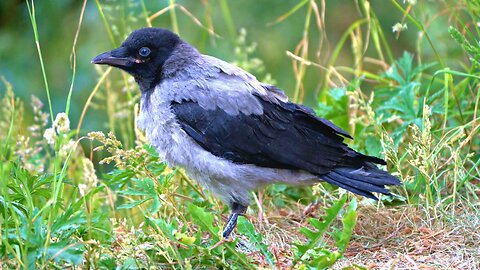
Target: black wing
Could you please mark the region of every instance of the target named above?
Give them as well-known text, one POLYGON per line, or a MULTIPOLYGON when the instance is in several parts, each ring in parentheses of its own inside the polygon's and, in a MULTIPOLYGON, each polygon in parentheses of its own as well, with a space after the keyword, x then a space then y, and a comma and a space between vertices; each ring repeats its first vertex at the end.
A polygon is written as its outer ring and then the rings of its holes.
POLYGON ((327 120, 316 117, 311 110, 306 107, 292 103, 282 103, 274 104, 259 98, 263 106, 264 111, 263 115, 246 115, 241 113, 234 116, 227 113, 221 109, 211 110, 204 109, 195 102, 187 101, 180 103, 172 103, 171 107, 184 131, 206 150, 217 156, 228 159, 238 164, 252 164, 264 167, 290 169, 301 169, 319 175, 327 174, 334 168, 339 166, 360 167, 366 161, 384 164, 383 160, 363 155, 356 152, 343 143, 343 136, 351 138, 349 134, 327 120))

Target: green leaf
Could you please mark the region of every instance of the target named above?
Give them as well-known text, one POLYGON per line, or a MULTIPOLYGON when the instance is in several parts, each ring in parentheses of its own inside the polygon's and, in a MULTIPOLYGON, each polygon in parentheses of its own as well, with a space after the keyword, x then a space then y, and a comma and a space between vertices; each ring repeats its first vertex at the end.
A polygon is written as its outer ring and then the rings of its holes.
POLYGON ((345 203, 347 199, 347 195, 343 195, 342 197, 329 208, 326 211, 326 215, 321 218, 323 221, 316 219, 310 219, 309 222, 316 230, 316 231, 311 230, 307 228, 302 228, 298 230, 308 238, 308 243, 305 245, 295 244, 300 252, 298 258, 300 258, 310 249, 312 249, 320 244, 324 234, 326 230, 330 225, 336 218, 345 203))
POLYGON ((320 116, 323 117, 328 117, 328 115, 334 111, 333 107, 322 103, 318 103, 318 105, 316 109, 315 108, 315 113, 320 116))
POLYGON ((342 98, 346 96, 346 89, 344 88, 334 88, 329 91, 330 96, 336 101, 338 101, 342 98))
POLYGON ((83 260, 83 255, 84 251, 83 246, 80 242, 70 243, 65 239, 55 243, 52 243, 47 250, 47 256, 54 260, 58 262, 64 261, 70 263, 74 265, 79 265, 83 260))
POLYGON ((373 156, 377 156, 381 153, 382 149, 382 146, 380 141, 376 138, 372 136, 367 136, 365 142, 365 146, 368 154, 373 156))
POLYGON ((237 228, 239 233, 247 236, 257 249, 260 250, 265 257, 267 261, 270 265, 274 266, 275 262, 273 254, 269 251, 267 246, 263 241, 263 236, 255 230, 254 226, 245 218, 241 215, 238 219, 238 221, 237 228))
POLYGON ((145 198, 147 199, 143 199, 135 201, 128 203, 123 204, 119 206, 118 205, 118 209, 130 209, 138 206, 150 200, 149 198, 145 198))
POLYGON ((150 144, 146 144, 145 143, 144 148, 150 156, 155 158, 159 158, 159 155, 155 148, 150 144))
POLYGON ((357 206, 357 203, 355 198, 353 198, 349 204, 344 214, 343 215, 342 220, 343 228, 340 237, 336 242, 340 252, 343 255, 347 247, 353 233, 353 230, 356 224, 357 218, 357 214, 356 210, 357 206))
POLYGON ((414 81, 416 76, 423 72, 425 70, 436 65, 436 63, 429 63, 417 66, 414 69, 413 64, 413 55, 405 51, 401 57, 392 65, 391 69, 384 74, 388 78, 392 79, 397 82, 401 86, 405 86, 410 83, 414 81))
MULTIPOLYGON (((164 175, 161 175, 165 170, 167 167, 166 163, 162 162, 151 162, 146 165, 146 166, 149 171, 154 175, 164 177, 164 175)), ((167 175, 172 175, 170 174, 169 174, 167 175)))
POLYGON ((400 59, 398 59, 395 63, 398 68, 402 71, 404 78, 403 82, 406 83, 410 82, 410 80, 412 76, 412 73, 413 55, 405 51, 400 59))
MULTIPOLYGON (((218 226, 214 226, 213 223, 214 218, 213 214, 205 211, 206 210, 193 204, 188 205, 188 210, 193 220, 200 228, 202 230, 209 233, 215 242, 220 241, 220 229, 218 226)), ((245 254, 240 253, 235 250, 235 242, 228 242, 218 246, 214 249, 202 249, 202 254, 208 257, 209 254, 205 254, 205 251, 215 253, 221 252, 220 256, 225 257, 229 257, 242 265, 237 269, 255 269, 249 261, 245 254)), ((199 231, 197 239, 201 239, 201 233, 199 231)), ((192 246, 195 247, 200 247, 198 246, 192 246)))
POLYGON ((122 170, 116 169, 103 176, 107 183, 107 185, 114 190, 116 190, 130 182, 135 175, 135 172, 131 170, 122 170))
POLYGON ((132 202, 121 205, 119 208, 126 209, 135 207, 144 203, 151 200, 151 204, 148 210, 150 213, 154 214, 158 212, 162 204, 156 190, 155 184, 153 180, 149 178, 144 179, 133 179, 134 187, 130 187, 126 190, 119 191, 120 194, 124 195, 137 196, 141 196, 145 198, 132 202))
POLYGON ((178 224, 174 223, 175 224, 172 224, 168 222, 164 219, 162 218, 156 219, 148 218, 147 221, 148 223, 152 223, 152 227, 160 229, 170 240, 174 240, 175 239, 173 233, 174 230, 178 230, 178 224))
POLYGON ((219 234, 219 227, 215 226, 214 228, 213 223, 214 218, 212 213, 206 212, 204 209, 197 206, 193 204, 188 205, 188 210, 192 217, 194 222, 204 231, 209 232, 213 238, 217 241, 221 240, 220 239, 219 234))
POLYGON ((306 245, 295 244, 298 252, 295 252, 295 260, 297 264, 300 263, 300 267, 293 267, 298 269, 307 268, 326 269, 333 265, 338 259, 342 257, 347 247, 353 233, 353 230, 356 224, 357 215, 356 210, 357 204, 355 198, 350 202, 342 216, 342 221, 343 227, 341 231, 335 228, 332 228, 330 234, 334 238, 338 250, 333 251, 328 248, 325 248, 325 244, 322 240, 328 228, 338 215, 345 204, 346 203, 347 195, 345 195, 325 211, 327 212, 320 220, 316 219, 310 219, 309 222, 316 230, 312 230, 305 228, 299 230, 307 237, 308 241, 306 245))
POLYGON ((117 268, 117 264, 114 257, 111 257, 110 255, 103 253, 100 257, 99 264, 98 262, 99 269, 115 269, 117 268))

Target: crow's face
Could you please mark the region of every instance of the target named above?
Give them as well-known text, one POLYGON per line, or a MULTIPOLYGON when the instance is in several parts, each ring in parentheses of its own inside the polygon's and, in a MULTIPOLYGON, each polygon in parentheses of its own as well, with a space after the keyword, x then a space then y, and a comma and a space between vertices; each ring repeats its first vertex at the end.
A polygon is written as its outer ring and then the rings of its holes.
POLYGON ((166 29, 154 28, 144 28, 132 32, 128 38, 123 42, 119 48, 103 53, 93 58, 91 62, 95 64, 104 64, 119 68, 127 72, 132 75, 144 90, 153 87, 160 79, 162 68, 165 62, 170 56, 181 39, 175 34, 166 29))

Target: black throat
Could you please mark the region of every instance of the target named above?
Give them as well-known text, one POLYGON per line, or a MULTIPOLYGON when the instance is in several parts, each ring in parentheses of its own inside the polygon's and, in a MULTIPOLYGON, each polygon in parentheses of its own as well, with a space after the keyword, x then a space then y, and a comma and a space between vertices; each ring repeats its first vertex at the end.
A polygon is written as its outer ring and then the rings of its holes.
POLYGON ((147 78, 135 77, 135 81, 136 81, 139 87, 142 94, 142 95, 145 94, 153 92, 156 86, 160 84, 163 79, 162 73, 161 70, 157 72, 157 75, 152 78, 147 78))
POLYGON ((151 95, 155 90, 156 86, 160 84, 162 80, 161 71, 158 76, 152 79, 140 78, 134 78, 137 83, 140 89, 142 98, 141 97, 141 102, 143 102, 144 103, 140 105, 146 108, 150 106, 150 99, 151 95))

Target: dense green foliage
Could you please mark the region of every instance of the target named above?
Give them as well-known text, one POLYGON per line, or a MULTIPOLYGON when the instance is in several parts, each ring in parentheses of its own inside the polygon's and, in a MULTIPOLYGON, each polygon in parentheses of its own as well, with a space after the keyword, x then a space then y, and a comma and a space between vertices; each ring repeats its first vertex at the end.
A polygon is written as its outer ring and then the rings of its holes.
POLYGON ((259 267, 328 268, 343 256, 354 233, 358 213, 357 204, 376 205, 373 201, 358 197, 326 184, 309 187, 270 186, 252 196, 255 203, 239 222, 236 241, 231 242, 221 239, 221 231, 228 209, 185 175, 181 168, 168 168, 135 125, 138 108, 139 92, 133 80, 123 73, 88 64, 92 56, 118 45, 132 29, 150 25, 171 28, 203 52, 233 62, 267 82, 274 82, 294 100, 312 106, 318 114, 349 131, 357 140, 346 142, 365 154, 385 157, 389 164, 388 170, 403 180, 404 186, 393 189, 394 197, 382 197, 377 206, 411 205, 422 211, 426 223, 436 225, 456 222, 458 206, 480 216, 480 142, 478 117, 480 97, 480 1, 366 1, 281 1, 200 1, 112 1, 89 1, 63 1, 54 7, 48 1, 26 2, 7 1, 0 3, 0 47, 2 84, 0 98, 0 268, 63 268, 67 267, 113 269, 174 268, 182 269, 211 268, 253 269, 259 267), (310 202, 317 202, 323 214, 304 215, 298 223, 265 227, 256 217, 267 220, 282 209, 292 209, 300 215, 310 202))

